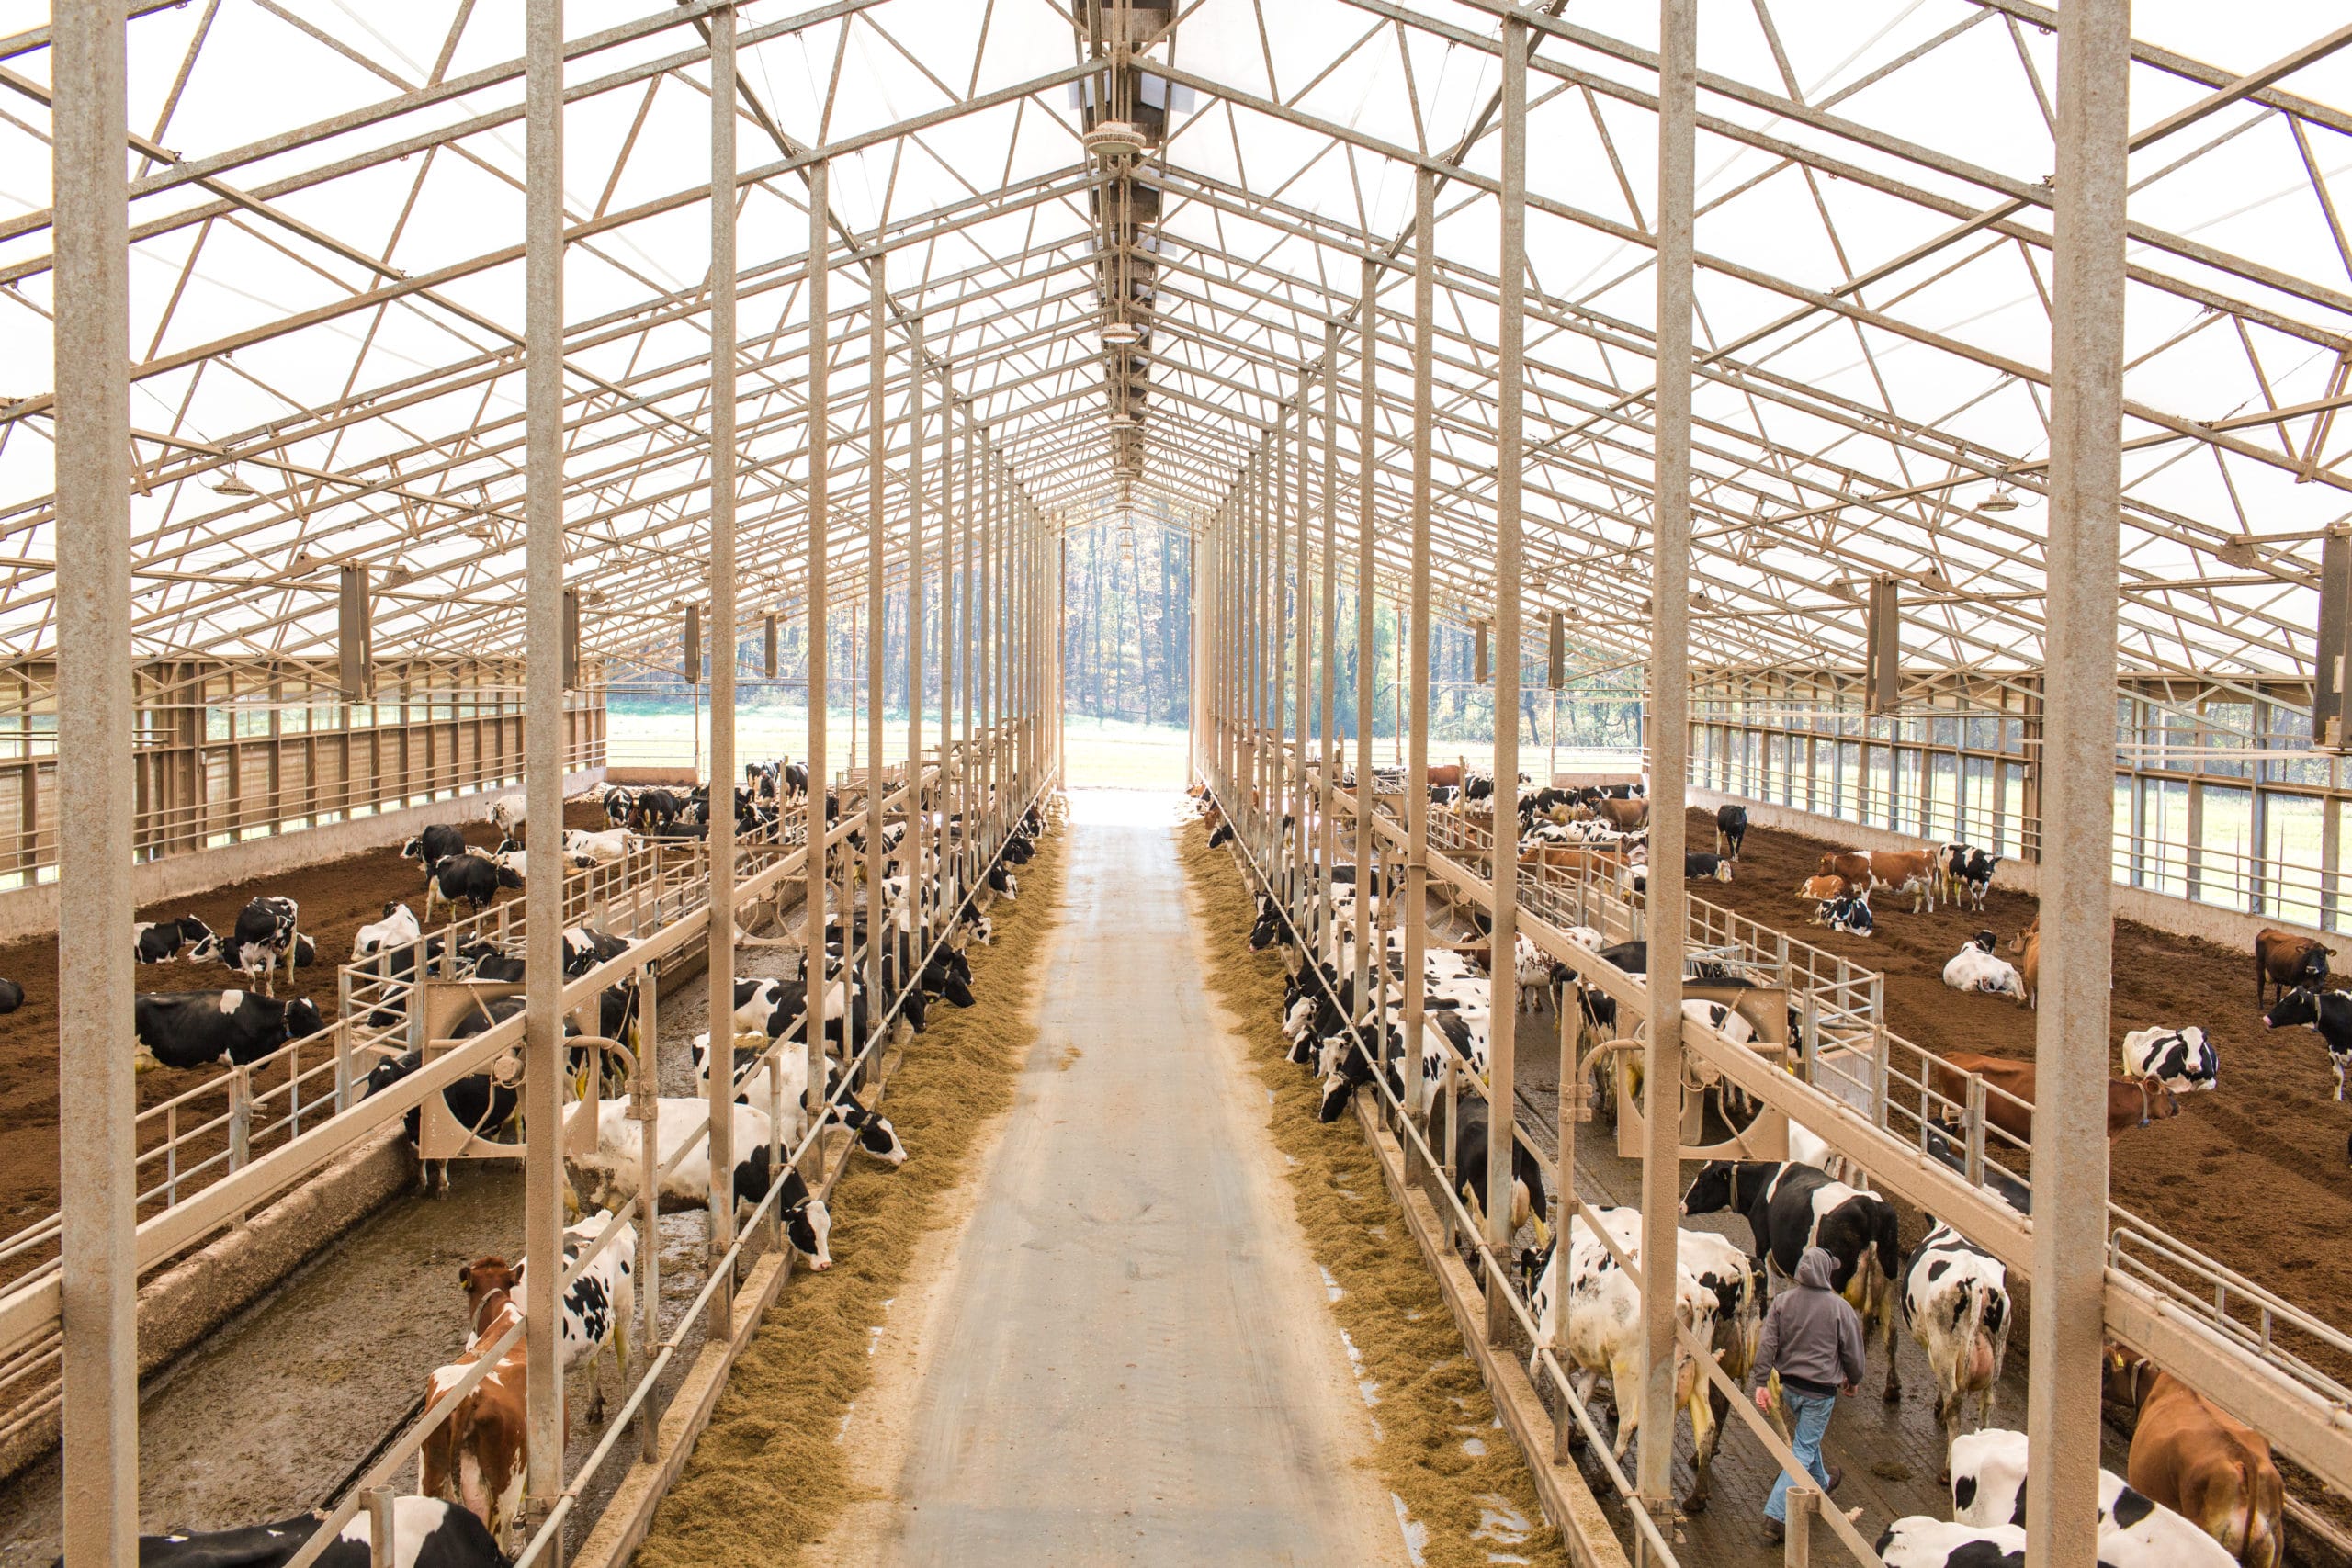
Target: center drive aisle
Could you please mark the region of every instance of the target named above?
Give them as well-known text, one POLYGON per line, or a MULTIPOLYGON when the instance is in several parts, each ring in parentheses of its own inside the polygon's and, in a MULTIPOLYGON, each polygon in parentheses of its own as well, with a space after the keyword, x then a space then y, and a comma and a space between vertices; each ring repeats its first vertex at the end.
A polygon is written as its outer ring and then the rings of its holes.
POLYGON ((1266 1099, 1212 1015, 1175 852, 1169 796, 1073 795, 1067 905, 1047 956, 1038 1044, 1000 1147, 985 1168, 967 1227, 944 1258, 912 1367, 899 1475, 888 1524, 869 1536, 886 1562, 971 1564, 1403 1562, 1404 1554, 1390 1499, 1354 1461, 1371 1446, 1370 1424, 1263 1124, 1266 1099))

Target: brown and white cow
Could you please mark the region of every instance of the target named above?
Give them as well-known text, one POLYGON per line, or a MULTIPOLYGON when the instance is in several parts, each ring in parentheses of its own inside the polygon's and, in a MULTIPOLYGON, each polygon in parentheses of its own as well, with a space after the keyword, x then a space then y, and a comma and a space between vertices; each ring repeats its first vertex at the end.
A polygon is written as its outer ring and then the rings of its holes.
POLYGON ((526 1337, 518 1336, 492 1370, 469 1393, 458 1397, 452 1392, 481 1356, 523 1319, 521 1304, 515 1298, 522 1274, 501 1257, 486 1256, 460 1268, 458 1278, 468 1298, 474 1344, 454 1362, 437 1369, 428 1380, 427 1414, 431 1415, 455 1397, 447 1417, 431 1430, 420 1453, 423 1495, 455 1501, 480 1517, 503 1549, 519 1515, 526 1477, 527 1449, 526 1337))
POLYGON ((1860 887, 1883 886, 1896 893, 1910 892, 1914 898, 1914 913, 1934 911, 1938 882, 1940 875, 1937 852, 1931 850, 1912 851, 1864 851, 1824 853, 1817 866, 1817 874, 1840 875, 1860 887))
MULTIPOLYGON (((2037 1069, 2032 1062, 2007 1060, 1963 1051, 1932 1060, 1930 1077, 1935 1092, 1954 1103, 1966 1103, 1968 1076, 1974 1075, 2002 1092, 1985 1096, 1986 1122, 2020 1140, 2030 1140, 2037 1069)), ((2179 1115, 2179 1103, 2173 1090, 2158 1077, 2110 1078, 2107 1087, 2107 1136, 2179 1115)))
POLYGON ((2335 951, 2313 940, 2267 927, 2257 933, 2255 940, 2258 1007, 2269 999, 2267 988, 2274 986, 2278 996, 2300 987, 2322 989, 2328 975, 2328 958, 2335 951))
POLYGON ((2248 1568, 2277 1568, 2283 1552, 2283 1484, 2267 1441, 2255 1431, 2215 1408, 2199 1393, 2136 1353, 2110 1344, 2105 1356, 2107 1396, 2139 1411, 2127 1466, 2129 1485, 2149 1498, 2188 1517, 2248 1568))

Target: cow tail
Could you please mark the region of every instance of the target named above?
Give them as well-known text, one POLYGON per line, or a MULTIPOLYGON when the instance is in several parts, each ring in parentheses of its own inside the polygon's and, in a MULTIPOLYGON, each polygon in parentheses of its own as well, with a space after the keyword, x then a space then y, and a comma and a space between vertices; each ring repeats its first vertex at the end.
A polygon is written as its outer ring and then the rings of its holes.
POLYGON ((2245 1568, 2279 1568, 2283 1559, 2283 1530, 2284 1503, 2282 1480, 2275 1465, 2257 1465, 2250 1461, 2242 1466, 2246 1474, 2243 1491, 2246 1517, 2245 1543, 2238 1555, 2245 1568))
POLYGON ((1890 1293, 1903 1277, 1898 1218, 1890 1204, 1883 1206, 1878 1217, 1875 1245, 1880 1268, 1890 1293))

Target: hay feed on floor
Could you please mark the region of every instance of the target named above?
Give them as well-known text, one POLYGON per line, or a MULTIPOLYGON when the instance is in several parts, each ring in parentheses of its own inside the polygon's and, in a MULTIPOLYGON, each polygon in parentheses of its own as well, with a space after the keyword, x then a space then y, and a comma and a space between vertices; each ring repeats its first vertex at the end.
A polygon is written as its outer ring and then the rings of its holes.
POLYGON ((1430 1568, 1481 1568, 1496 1560, 1566 1564, 1569 1558, 1556 1529, 1544 1522, 1532 1481, 1520 1451, 1497 1421, 1493 1404, 1402 1215, 1388 1196, 1379 1163, 1351 1119, 1328 1126, 1317 1122, 1320 1083, 1287 1061, 1278 1022, 1286 975, 1280 949, 1253 953, 1247 944, 1256 908, 1237 864, 1226 850, 1209 850, 1204 828, 1181 829, 1180 855, 1204 925, 1211 989, 1238 1021, 1259 1079, 1270 1092, 1269 1130, 1285 1156, 1298 1218, 1319 1263, 1342 1292, 1331 1309, 1358 1361, 1359 1377, 1373 1394, 1378 1440, 1374 1459, 1382 1479, 1428 1536, 1420 1552, 1430 1568))
POLYGON ((1041 978, 1040 957, 1058 908, 1064 868, 1057 840, 1048 836, 1022 874, 1022 897, 990 911, 998 933, 993 946, 969 949, 979 1005, 969 1010, 935 1009, 928 1031, 911 1043, 888 1084, 884 1105, 914 1157, 897 1169, 853 1158, 831 1194, 833 1269, 822 1273, 797 1271, 740 1359, 681 1479, 663 1500, 635 1561, 644 1568, 777 1568, 825 1536, 854 1495, 848 1451, 835 1439, 847 1412, 873 1379, 868 1334, 905 1283, 908 1265, 963 1181, 989 1125, 1012 1105, 1019 1069, 1036 1042, 1033 1004, 1041 978))

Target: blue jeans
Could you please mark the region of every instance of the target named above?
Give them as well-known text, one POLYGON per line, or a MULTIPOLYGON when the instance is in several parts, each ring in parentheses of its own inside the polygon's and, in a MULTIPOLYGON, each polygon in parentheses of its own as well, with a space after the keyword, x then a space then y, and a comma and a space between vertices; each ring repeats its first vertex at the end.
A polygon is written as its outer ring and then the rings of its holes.
MULTIPOLYGON (((1783 1382, 1781 1395, 1791 1417, 1793 1454, 1826 1495, 1828 1487, 1828 1476, 1820 1451, 1836 1404, 1836 1394, 1819 1395, 1796 1389, 1783 1382)), ((1772 1520, 1785 1522, 1785 1500, 1792 1482, 1784 1470, 1776 1481, 1765 1506, 1765 1515, 1772 1520)))

